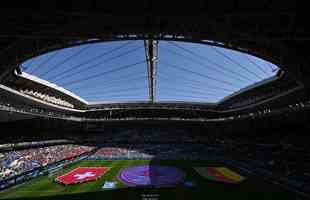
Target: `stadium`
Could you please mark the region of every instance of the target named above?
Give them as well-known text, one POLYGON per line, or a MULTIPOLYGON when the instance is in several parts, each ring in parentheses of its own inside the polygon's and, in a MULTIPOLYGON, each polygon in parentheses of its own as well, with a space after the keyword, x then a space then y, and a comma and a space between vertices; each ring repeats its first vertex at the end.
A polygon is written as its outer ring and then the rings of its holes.
POLYGON ((129 199, 146 200, 179 199, 280 199, 297 200, 310 198, 310 165, 309 136, 310 97, 309 93, 310 77, 308 49, 310 34, 306 16, 296 11, 303 6, 294 2, 273 0, 249 1, 237 0, 231 1, 163 2, 157 1, 133 2, 73 1, 18 2, 13 0, 0 8, 1 29, 0 36, 0 199, 129 199))

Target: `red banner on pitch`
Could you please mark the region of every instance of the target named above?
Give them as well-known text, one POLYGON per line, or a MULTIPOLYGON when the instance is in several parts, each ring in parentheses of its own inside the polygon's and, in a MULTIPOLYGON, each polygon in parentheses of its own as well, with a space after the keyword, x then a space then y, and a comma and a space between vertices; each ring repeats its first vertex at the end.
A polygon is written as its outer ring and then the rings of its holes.
POLYGON ((93 181, 97 179, 109 170, 109 168, 105 167, 78 167, 68 173, 63 175, 56 178, 56 181, 58 181, 65 184, 65 185, 81 183, 91 181, 93 181))

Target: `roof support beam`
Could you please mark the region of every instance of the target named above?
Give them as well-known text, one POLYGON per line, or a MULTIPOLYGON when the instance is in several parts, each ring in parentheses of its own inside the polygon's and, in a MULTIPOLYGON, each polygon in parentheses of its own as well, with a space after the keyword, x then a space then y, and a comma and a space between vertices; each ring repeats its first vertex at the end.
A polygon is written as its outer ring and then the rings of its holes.
POLYGON ((148 78, 149 96, 149 100, 152 104, 153 103, 155 102, 156 88, 156 74, 158 55, 158 42, 157 40, 149 39, 144 41, 146 58, 147 60, 148 78))

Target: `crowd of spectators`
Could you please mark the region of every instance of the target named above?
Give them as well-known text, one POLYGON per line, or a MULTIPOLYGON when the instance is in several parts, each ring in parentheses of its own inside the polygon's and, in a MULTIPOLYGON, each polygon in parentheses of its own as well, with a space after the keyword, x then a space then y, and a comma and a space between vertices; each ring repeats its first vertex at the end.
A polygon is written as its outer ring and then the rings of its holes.
POLYGON ((97 150, 97 152, 87 158, 92 160, 111 159, 141 159, 176 160, 215 160, 218 153, 217 150, 212 147, 207 147, 203 144, 195 143, 185 145, 176 143, 148 144, 120 144, 116 145, 112 143, 110 144, 106 144, 101 148, 97 150))
POLYGON ((199 137, 192 134, 187 130, 175 128, 170 129, 166 128, 158 128, 154 127, 150 128, 141 127, 131 128, 115 128, 117 127, 105 130, 105 134, 102 134, 102 130, 92 134, 88 134, 84 139, 91 142, 104 143, 132 143, 136 144, 141 143, 168 143, 173 142, 177 143, 192 142, 196 142, 206 139, 206 137, 199 137))
POLYGON ((0 151, 3 150, 12 150, 17 149, 28 148, 32 147, 32 148, 36 147, 40 147, 49 145, 53 145, 66 144, 70 143, 70 141, 65 139, 52 139, 48 140, 30 141, 23 141, 23 137, 20 137, 21 140, 19 140, 24 142, 20 142, 16 141, 15 143, 5 143, 1 144, 0 142, 0 151))
POLYGON ((59 145, 40 148, 33 148, 25 150, 5 152, 6 153, 0 153, 0 180, 8 178, 36 168, 38 167, 45 166, 52 163, 62 160, 71 158, 82 154, 90 151, 94 149, 94 147, 75 145, 69 144, 67 145, 59 145))
POLYGON ((47 95, 49 94, 44 94, 40 92, 26 89, 25 90, 21 89, 19 91, 24 94, 40 99, 53 104, 62 106, 72 108, 74 108, 74 105, 70 103, 69 102, 59 98, 53 96, 47 95))
POLYGON ((126 148, 110 147, 105 147, 98 149, 95 154, 92 155, 88 158, 91 159, 112 159, 117 158, 115 159, 129 158, 130 156, 130 150, 126 148))

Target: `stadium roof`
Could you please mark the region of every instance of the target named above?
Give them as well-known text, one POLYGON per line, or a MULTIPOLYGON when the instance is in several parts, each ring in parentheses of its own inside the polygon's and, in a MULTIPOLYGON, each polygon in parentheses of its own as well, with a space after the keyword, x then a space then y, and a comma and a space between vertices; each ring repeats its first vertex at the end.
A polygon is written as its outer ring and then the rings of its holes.
POLYGON ((238 51, 208 44, 163 40, 154 41, 146 40, 128 40, 101 42, 95 39, 74 46, 49 52, 25 61, 21 65, 22 71, 54 84, 59 88, 64 88, 90 103, 125 102, 149 101, 153 92, 155 102, 201 102, 213 104, 233 95, 266 82, 274 80, 279 69, 276 65, 257 57, 238 51))

